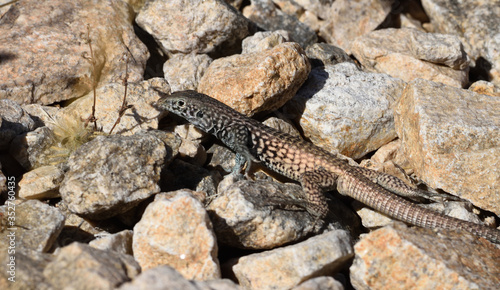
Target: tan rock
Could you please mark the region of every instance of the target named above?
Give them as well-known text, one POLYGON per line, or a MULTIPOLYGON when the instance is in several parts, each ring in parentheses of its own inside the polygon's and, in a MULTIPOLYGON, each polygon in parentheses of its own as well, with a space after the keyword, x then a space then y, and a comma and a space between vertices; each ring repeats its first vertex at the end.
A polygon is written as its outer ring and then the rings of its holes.
POLYGON ((297 91, 307 78, 310 70, 310 65, 304 51, 297 43, 288 42, 280 44, 269 50, 257 53, 251 53, 231 56, 214 60, 200 82, 198 90, 226 104, 240 112, 250 116, 260 111, 275 110, 283 105, 294 96, 297 91))
POLYGON ((175 54, 166 61, 163 66, 164 75, 172 91, 173 92, 185 90, 196 90, 199 82, 201 78, 213 60, 208 55, 191 53, 192 54, 175 54))
POLYGON ((133 28, 134 14, 127 4, 121 1, 96 1, 83 0, 71 1, 57 0, 48 2, 28 0, 30 1, 18 1, 4 16, 0 27, 2 59, 9 60, 0 62, 0 98, 8 98, 24 104, 31 103, 48 104, 82 96, 91 91, 92 85, 91 79, 92 65, 82 55, 90 56, 89 47, 84 40, 87 35, 87 24, 90 24, 90 35, 95 63, 94 75, 99 83, 116 82, 121 80, 125 74, 124 56, 128 57, 128 79, 132 82, 142 80, 145 65, 149 55, 146 47, 136 36, 133 28))
MULTIPOLYGON (((159 99, 159 94, 151 88, 155 87, 162 91, 167 93, 171 90, 165 80, 158 78, 154 78, 146 81, 135 83, 129 83, 127 87, 127 104, 133 106, 126 111, 112 132, 113 134, 132 135, 138 131, 145 129, 156 129, 158 126, 158 118, 159 112, 149 104, 159 99)), ((120 109, 122 105, 125 91, 125 86, 121 83, 109 83, 97 89, 96 94, 95 115, 97 119, 98 128, 108 134, 118 118, 120 109)), ((60 120, 74 119, 85 120, 91 115, 94 96, 91 91, 90 93, 75 101, 66 107, 57 114, 56 118, 60 120)))
POLYGON ((140 222, 136 224, 134 228, 133 247, 134 255, 144 271, 165 264, 174 268, 187 279, 206 280, 220 278, 220 271, 217 256, 217 244, 208 215, 202 204, 193 197, 188 190, 176 191, 174 197, 167 198, 173 194, 160 194, 155 197, 155 201, 148 205, 140 222))
POLYGON ((483 94, 493 96, 500 97, 500 86, 494 84, 489 82, 483 81, 477 81, 472 84, 469 88, 469 90, 475 92, 479 94, 483 94))
POLYGON ((351 53, 351 42, 357 37, 365 34, 375 29, 384 21, 391 10, 391 1, 383 1, 379 0, 364 2, 366 1, 336 0, 327 11, 329 12, 324 24, 321 28, 319 35, 325 39, 329 43, 339 47, 348 53, 351 53))
POLYGON ((500 257, 500 250, 490 243, 483 239, 478 239, 470 234, 463 232, 457 232, 446 230, 439 230, 439 235, 429 229, 415 228, 407 228, 404 224, 399 223, 372 232, 362 238, 355 246, 355 259, 350 269, 351 281, 355 289, 494 289, 500 284, 500 265, 498 261, 500 257))
POLYGON ((500 108, 500 98, 480 94, 428 81, 418 79, 408 84, 401 98, 395 105, 395 115, 396 129, 402 142, 402 151, 419 177, 430 186, 434 188, 439 188, 469 200, 475 205, 500 215, 500 111, 495 108, 500 108))
POLYGON ((400 78, 406 81, 410 81, 416 78, 422 78, 458 87, 464 87, 468 81, 468 59, 458 38, 450 35, 436 34, 422 32, 414 29, 406 28, 402 29, 384 29, 371 32, 354 40, 351 47, 353 54, 368 71, 386 73, 394 77, 400 78))
POLYGON ((44 199, 58 197, 60 196, 58 190, 60 184, 64 177, 63 171, 55 166, 44 166, 35 169, 24 174, 18 185, 19 191, 18 193, 20 198, 33 199, 44 199))

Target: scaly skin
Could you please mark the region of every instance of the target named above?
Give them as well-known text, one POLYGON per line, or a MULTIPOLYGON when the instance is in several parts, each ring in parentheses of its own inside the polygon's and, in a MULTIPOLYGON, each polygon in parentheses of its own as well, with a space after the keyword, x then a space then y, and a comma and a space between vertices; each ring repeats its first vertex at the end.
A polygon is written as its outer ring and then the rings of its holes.
POLYGON ((500 243, 500 231, 495 229, 451 217, 426 209, 399 196, 417 196, 421 195, 418 189, 413 189, 396 177, 364 168, 349 165, 347 162, 308 142, 266 126, 255 120, 241 114, 224 104, 206 95, 192 91, 183 91, 168 95, 162 94, 162 98, 154 104, 157 109, 169 111, 182 117, 200 129, 215 136, 237 153, 236 165, 233 171, 239 173, 246 163, 247 172, 253 162, 260 162, 272 170, 301 183, 306 194, 308 203, 306 207, 308 212, 318 217, 325 217, 328 212, 328 207, 323 191, 336 188, 339 193, 353 198, 388 216, 416 226, 431 228, 462 229, 496 243, 500 243))

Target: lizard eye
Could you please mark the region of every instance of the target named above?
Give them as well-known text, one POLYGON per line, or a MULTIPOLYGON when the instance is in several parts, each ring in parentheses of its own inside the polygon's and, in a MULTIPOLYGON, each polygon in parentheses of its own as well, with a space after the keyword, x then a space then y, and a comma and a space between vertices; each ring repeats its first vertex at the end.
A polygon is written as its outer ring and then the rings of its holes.
POLYGON ((185 104, 185 102, 181 100, 180 99, 177 103, 177 104, 179 107, 183 107, 185 104))
POLYGON ((199 118, 203 118, 204 115, 202 111, 198 111, 196 115, 198 119, 199 118))

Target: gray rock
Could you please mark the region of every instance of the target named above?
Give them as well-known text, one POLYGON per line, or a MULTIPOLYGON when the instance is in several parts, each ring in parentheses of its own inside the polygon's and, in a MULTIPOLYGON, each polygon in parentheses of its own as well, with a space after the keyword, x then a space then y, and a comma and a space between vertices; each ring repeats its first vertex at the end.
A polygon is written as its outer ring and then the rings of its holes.
POLYGON ((148 205, 140 221, 134 226, 133 251, 135 256, 144 271, 165 264, 171 266, 181 273, 186 279, 206 280, 220 278, 220 270, 217 256, 218 250, 216 239, 212 229, 212 225, 202 204, 187 190, 181 190, 176 192, 164 193, 155 196, 155 201, 148 205))
POLYGON ((105 235, 90 242, 89 246, 105 251, 112 251, 124 254, 132 255, 132 243, 133 231, 129 230, 124 230, 115 234, 105 235))
POLYGON ((295 97, 285 105, 284 110, 288 117, 294 118, 301 124, 305 137, 310 139, 312 143, 331 152, 337 150, 341 153, 355 159, 361 157, 387 143, 396 137, 394 122, 391 106, 402 93, 404 86, 404 82, 386 75, 362 72, 353 63, 341 63, 333 66, 317 67, 312 70, 308 80, 297 93, 295 97))
POLYGON ((247 18, 254 22, 260 27, 268 31, 285 30, 290 33, 290 40, 299 43, 302 47, 306 47, 311 44, 317 42, 317 37, 314 31, 306 25, 300 22, 295 16, 291 16, 277 9, 273 2, 270 0, 252 0, 251 5, 244 8, 243 13, 247 18))
POLYGON ((333 274, 347 264, 354 254, 351 239, 348 232, 341 230, 335 230, 309 239, 296 245, 288 246, 256 254, 245 256, 239 259, 237 264, 233 266, 233 271, 241 286, 254 289, 275 289, 290 288, 297 285, 307 279, 313 277, 333 274))
POLYGON ((73 243, 61 249, 55 254, 55 258, 45 268, 43 273, 47 281, 59 289, 114 289, 124 283, 132 279, 140 273, 141 269, 139 265, 131 256, 110 251, 104 251, 93 248, 88 245, 80 243, 73 243))
POLYGON ((119 82, 125 74, 125 65, 122 59, 125 54, 129 60, 128 67, 128 80, 132 82, 141 80, 149 54, 144 44, 136 37, 133 29, 134 13, 125 2, 108 0, 95 2, 87 0, 68 1, 56 0, 50 2, 29 0, 17 2, 0 20, 0 34, 4 40, 0 44, 3 60, 0 64, 0 70, 5 73, 0 74, 0 98, 8 98, 22 104, 33 103, 48 104, 78 97, 90 92, 92 88, 92 77, 99 83, 119 82), (89 23, 95 66, 81 55, 90 56, 89 48, 84 39, 87 35, 87 27, 89 23))
POLYGON ((261 52, 272 48, 281 43, 289 41, 288 36, 288 31, 266 31, 264 32, 258 32, 253 35, 248 37, 243 40, 242 45, 242 54, 257 52, 261 52))
POLYGON ((132 281, 124 284, 118 290, 128 290, 149 289, 153 290, 172 289, 195 290, 210 290, 214 289, 221 290, 236 290, 241 288, 233 282, 227 279, 217 279, 205 281, 200 281, 188 280, 173 268, 167 265, 162 265, 143 272, 132 281))
POLYGON ((52 285, 47 282, 43 274, 43 271, 47 264, 54 259, 52 255, 14 246, 15 250, 9 254, 7 246, 5 243, 0 243, 0 287, 3 289, 22 290, 27 289, 32 289, 49 290, 54 289, 52 285), (15 258, 13 261, 11 257, 15 258))
POLYGON ((338 63, 345 62, 349 62, 354 63, 354 62, 345 51, 338 47, 325 43, 316 43, 307 47, 306 54, 310 60, 313 66, 317 66, 334 65, 338 63))
MULTIPOLYGON (((39 252, 47 252, 53 245, 64 226, 65 219, 62 213, 57 209, 37 200, 28 200, 15 205, 15 218, 14 225, 8 225, 9 228, 15 228, 16 244, 16 249, 27 249, 39 252)), ((12 206, 9 204, 1 207, 2 214, 7 216, 7 206, 12 206)))
POLYGON ((160 191, 158 184, 160 177, 160 172, 166 157, 172 158, 170 148, 168 153, 164 142, 156 137, 146 133, 139 133, 131 136, 100 136, 77 149, 70 157, 68 161, 69 169, 60 187, 61 196, 71 211, 78 214, 95 219, 105 219, 127 211, 143 200, 160 191))
POLYGON ((333 218, 328 219, 329 224, 325 225, 315 217, 305 211, 306 203, 304 193, 299 185, 291 184, 284 184, 262 180, 253 181, 247 180, 239 180, 241 176, 228 175, 219 185, 218 195, 209 204, 208 208, 219 241, 235 247, 251 249, 268 249, 280 246, 303 239, 309 235, 319 232, 322 227, 329 228, 344 228, 355 227, 357 221, 352 212, 340 203, 330 202, 333 218))
POLYGON ((212 58, 205 54, 195 54, 197 53, 183 54, 178 53, 171 56, 165 63, 163 67, 165 78, 170 86, 172 92, 187 90, 196 90, 200 80, 212 61, 212 58))
POLYGON ((139 13, 136 19, 138 25, 152 35, 165 52, 170 53, 182 53, 187 54, 192 52, 199 53, 212 53, 219 49, 226 51, 231 47, 236 46, 248 33, 248 21, 238 12, 224 1, 210 0, 200 2, 195 0, 184 1, 178 0, 173 1, 169 0, 153 0, 146 3, 139 13))
POLYGON ((31 117, 23 110, 19 104, 14 101, 7 99, 0 99, 0 150, 3 150, 7 149, 11 141, 17 136, 25 132, 31 131, 35 129, 35 124, 31 117))
POLYGON ((310 279, 304 282, 297 286, 292 288, 292 290, 343 290, 345 289, 342 283, 335 279, 336 278, 325 276, 321 276, 323 277, 318 277, 310 279))

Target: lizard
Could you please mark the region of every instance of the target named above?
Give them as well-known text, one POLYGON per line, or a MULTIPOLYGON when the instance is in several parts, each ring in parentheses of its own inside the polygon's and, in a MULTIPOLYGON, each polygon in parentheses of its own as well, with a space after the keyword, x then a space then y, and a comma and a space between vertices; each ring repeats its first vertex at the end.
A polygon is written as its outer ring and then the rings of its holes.
POLYGON ((273 171, 300 183, 305 193, 307 205, 305 209, 312 215, 318 218, 326 218, 328 211, 327 199, 324 192, 336 189, 341 194, 355 199, 383 214, 412 225, 427 228, 441 228, 467 231, 477 236, 485 238, 495 243, 500 243, 500 230, 448 216, 420 206, 403 197, 421 196, 422 190, 409 186, 397 177, 362 167, 350 165, 348 162, 309 142, 267 126, 256 120, 242 114, 221 102, 204 94, 190 90, 168 94, 158 91, 161 97, 151 105, 161 111, 168 111, 182 117, 199 129, 214 136, 237 154, 233 173, 241 173, 246 164, 245 173, 247 175, 252 163, 261 163, 273 171))

